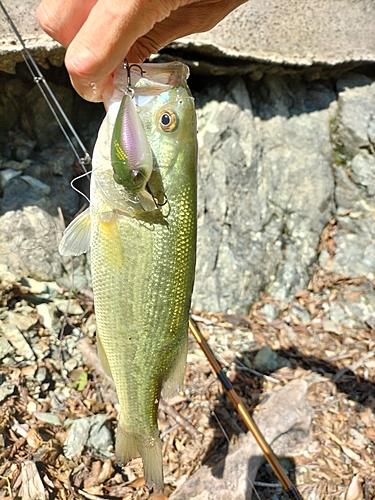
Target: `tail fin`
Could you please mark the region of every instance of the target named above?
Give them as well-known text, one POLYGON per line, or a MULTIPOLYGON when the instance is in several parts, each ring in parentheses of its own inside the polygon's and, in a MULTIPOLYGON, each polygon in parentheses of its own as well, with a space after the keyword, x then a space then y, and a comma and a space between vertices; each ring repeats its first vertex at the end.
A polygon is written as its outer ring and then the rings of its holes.
POLYGON ((130 432, 126 431, 120 421, 117 431, 116 442, 116 458, 124 464, 127 463, 130 459, 142 456, 145 476, 147 487, 155 486, 156 490, 162 492, 164 488, 162 456, 162 444, 157 432, 155 436, 144 436, 138 433, 130 432))

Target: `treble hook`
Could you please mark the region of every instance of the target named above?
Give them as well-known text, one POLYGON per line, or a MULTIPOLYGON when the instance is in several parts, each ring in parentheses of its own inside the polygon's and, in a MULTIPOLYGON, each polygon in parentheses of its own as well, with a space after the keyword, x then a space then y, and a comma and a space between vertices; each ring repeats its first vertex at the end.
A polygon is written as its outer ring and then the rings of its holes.
POLYGON ((131 81, 131 68, 134 67, 139 68, 142 78, 145 72, 146 71, 142 69, 140 65, 134 63, 134 64, 129 65, 128 61, 125 57, 124 62, 124 69, 126 70, 127 74, 127 88, 126 90, 133 99, 134 95, 134 89, 132 88, 131 81))

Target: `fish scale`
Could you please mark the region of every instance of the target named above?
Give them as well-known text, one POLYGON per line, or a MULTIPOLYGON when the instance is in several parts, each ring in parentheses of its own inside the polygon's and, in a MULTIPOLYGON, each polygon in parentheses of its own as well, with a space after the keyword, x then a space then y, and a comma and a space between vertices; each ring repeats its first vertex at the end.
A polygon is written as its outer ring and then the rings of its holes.
MULTIPOLYGON (((156 416, 160 397, 173 395, 182 382, 185 369, 187 349, 187 324, 194 278, 196 235, 196 123, 193 99, 186 84, 189 69, 181 63, 142 64, 142 75, 132 72, 134 99, 140 120, 126 121, 120 116, 126 108, 120 105, 125 90, 121 85, 128 80, 123 70, 114 79, 118 88, 109 104, 107 115, 101 127, 93 156, 93 171, 91 187, 91 204, 88 210, 76 218, 66 230, 59 248, 63 255, 77 255, 84 252, 91 246, 91 267, 97 327, 97 344, 103 368, 113 378, 119 399, 120 411, 116 440, 116 456, 122 463, 142 455, 147 485, 153 485, 160 491, 163 487, 162 452, 156 416), (116 123, 125 123, 129 126, 139 127, 141 122, 152 152, 153 166, 148 184, 136 192, 127 192, 127 184, 115 182, 111 154, 113 131, 116 123)), ((137 144, 123 142, 121 146, 129 159, 127 148, 134 148, 134 158, 140 158, 142 153, 137 144)), ((121 166, 125 178, 132 161, 121 166)), ((135 129, 128 137, 142 137, 135 129)), ((121 141, 121 135, 115 134, 116 140, 121 141)))

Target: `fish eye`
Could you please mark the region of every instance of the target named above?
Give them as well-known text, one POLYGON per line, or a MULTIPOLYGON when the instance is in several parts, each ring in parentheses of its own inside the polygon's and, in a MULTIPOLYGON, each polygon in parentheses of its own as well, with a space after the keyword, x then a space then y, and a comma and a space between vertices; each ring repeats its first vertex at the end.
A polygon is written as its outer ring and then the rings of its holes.
POLYGON ((159 118, 159 125, 162 130, 166 132, 170 132, 175 130, 178 124, 177 117, 177 115, 172 111, 168 110, 164 110, 160 113, 159 118))

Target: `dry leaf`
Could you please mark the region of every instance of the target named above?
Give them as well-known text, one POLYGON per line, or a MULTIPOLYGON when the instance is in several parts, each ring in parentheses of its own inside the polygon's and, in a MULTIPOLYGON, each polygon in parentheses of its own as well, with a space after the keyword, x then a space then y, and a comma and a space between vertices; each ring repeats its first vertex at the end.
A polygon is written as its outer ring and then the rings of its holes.
POLYGON ((361 459, 361 457, 350 448, 347 446, 343 444, 341 444, 342 451, 351 459, 353 460, 360 461, 361 459))
POLYGON ((355 476, 354 476, 349 486, 346 496, 345 500, 363 500, 364 496, 363 495, 363 491, 361 483, 363 482, 360 480, 358 475, 357 475, 355 476))
POLYGON ((43 443, 43 441, 39 434, 34 428, 30 429, 26 436, 26 440, 29 446, 35 450, 39 448, 43 443))
POLYGON ((99 486, 93 486, 86 488, 83 489, 83 491, 91 495, 103 495, 103 486, 101 485, 97 485, 99 486))
POLYGON ((102 465, 102 468, 99 475, 98 480, 98 484, 102 484, 103 483, 113 475, 114 471, 113 464, 112 466, 112 461, 109 457, 102 465))
POLYGON ((92 468, 90 473, 88 477, 84 480, 84 490, 90 492, 89 489, 90 488, 99 484, 101 484, 101 481, 99 481, 99 476, 101 471, 102 465, 103 464, 99 461, 94 461, 92 464, 92 468))
POLYGON ((21 480, 20 494, 18 495, 24 500, 46 500, 48 496, 38 472, 36 465, 33 461, 28 460, 22 463, 21 480))

